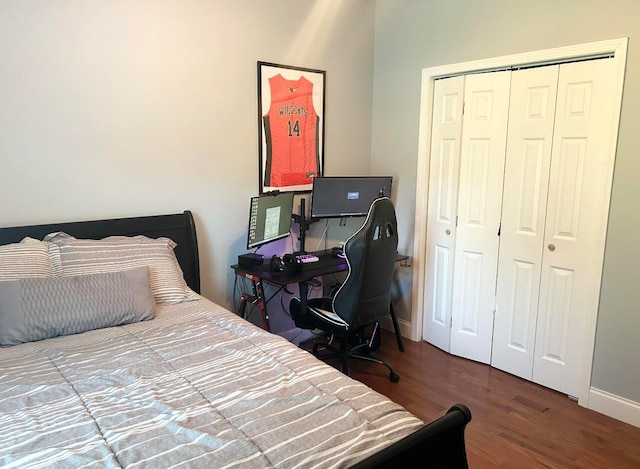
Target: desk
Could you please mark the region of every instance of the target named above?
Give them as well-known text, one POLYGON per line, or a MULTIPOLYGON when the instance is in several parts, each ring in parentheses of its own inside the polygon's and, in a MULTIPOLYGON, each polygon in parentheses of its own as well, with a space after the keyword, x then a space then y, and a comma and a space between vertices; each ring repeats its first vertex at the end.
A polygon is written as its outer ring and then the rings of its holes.
MULTIPOLYGON (((284 286, 298 282, 302 309, 306 308, 306 304, 308 293, 309 281, 317 277, 348 271, 348 266, 345 259, 333 255, 331 250, 313 252, 320 259, 316 262, 303 264, 301 271, 295 272, 288 271, 284 272, 273 272, 268 261, 261 265, 249 266, 232 265, 236 275, 250 279, 252 286, 252 294, 242 293, 238 314, 244 317, 247 302, 255 305, 260 309, 262 316, 262 325, 265 330, 270 331, 269 319, 267 305, 267 300, 264 293, 264 282, 284 286)), ((402 339, 394 310, 391 303, 390 312, 399 349, 404 352, 402 339)), ((402 261, 407 256, 398 256, 398 260, 402 261)))

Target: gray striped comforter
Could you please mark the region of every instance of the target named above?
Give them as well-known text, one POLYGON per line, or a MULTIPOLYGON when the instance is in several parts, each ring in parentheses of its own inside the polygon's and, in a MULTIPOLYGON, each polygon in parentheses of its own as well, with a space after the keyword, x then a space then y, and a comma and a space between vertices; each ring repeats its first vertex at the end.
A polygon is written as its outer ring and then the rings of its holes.
POLYGON ((421 427, 422 421, 381 395, 327 365, 282 338, 259 329, 212 302, 203 299, 178 305, 160 306, 155 320, 0 349, 0 465, 4 467, 42 467, 157 468, 172 467, 245 468, 347 467, 421 427))

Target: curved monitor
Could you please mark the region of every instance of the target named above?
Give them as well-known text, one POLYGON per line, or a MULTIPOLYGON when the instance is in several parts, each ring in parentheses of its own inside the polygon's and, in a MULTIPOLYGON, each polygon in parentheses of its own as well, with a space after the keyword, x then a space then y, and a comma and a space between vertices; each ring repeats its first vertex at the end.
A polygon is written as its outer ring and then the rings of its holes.
POLYGON ((357 216, 366 216, 373 201, 381 195, 390 197, 391 193, 392 177, 388 176, 381 177, 367 176, 360 177, 315 177, 313 180, 311 202, 311 218, 337 218, 357 216))
POLYGON ((285 237, 290 234, 291 223, 293 207, 294 192, 286 192, 273 195, 269 193, 251 198, 247 244, 248 249, 256 248, 262 245, 285 237))

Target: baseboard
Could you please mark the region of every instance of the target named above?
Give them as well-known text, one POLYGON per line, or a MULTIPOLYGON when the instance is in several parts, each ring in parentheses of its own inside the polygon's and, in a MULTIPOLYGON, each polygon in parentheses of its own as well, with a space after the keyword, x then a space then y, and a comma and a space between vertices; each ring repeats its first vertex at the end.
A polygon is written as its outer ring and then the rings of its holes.
MULTIPOLYGON (((400 330, 400 335, 408 341, 411 336, 411 325, 407 320, 398 319, 398 326, 400 330)), ((393 328, 393 323, 390 316, 385 316, 381 322, 380 320, 381 327, 384 329, 395 333, 394 326, 393 328)))
POLYGON ((589 393, 588 408, 608 416, 640 428, 640 403, 591 387, 589 393))

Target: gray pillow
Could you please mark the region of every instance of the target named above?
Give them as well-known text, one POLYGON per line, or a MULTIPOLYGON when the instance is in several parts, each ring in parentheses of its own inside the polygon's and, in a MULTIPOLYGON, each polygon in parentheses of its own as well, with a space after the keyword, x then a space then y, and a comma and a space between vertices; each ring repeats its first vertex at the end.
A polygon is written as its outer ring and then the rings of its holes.
POLYGON ((4 346, 39 340, 52 337, 79 333, 85 331, 151 319, 155 316, 155 303, 150 284, 149 268, 145 266, 124 271, 65 277, 29 278, 0 282, 0 345, 4 346))

